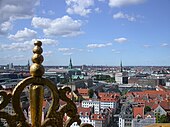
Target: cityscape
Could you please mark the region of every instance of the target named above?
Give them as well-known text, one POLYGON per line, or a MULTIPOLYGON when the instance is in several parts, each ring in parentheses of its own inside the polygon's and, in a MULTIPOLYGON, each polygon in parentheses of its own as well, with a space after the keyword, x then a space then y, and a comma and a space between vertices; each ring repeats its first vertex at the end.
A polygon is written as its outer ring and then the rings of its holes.
MULTIPOLYGON (((70 87, 72 92, 67 96, 74 101, 78 109, 78 113, 83 124, 84 123, 88 123, 96 127, 149 127, 156 123, 170 123, 169 115, 170 107, 170 66, 123 66, 123 61, 121 61, 119 66, 88 66, 84 65, 80 66, 73 66, 71 57, 68 61, 68 66, 45 66, 45 72, 44 77, 49 79, 59 88, 70 87)), ((0 65, 0 84, 2 90, 12 91, 13 89, 22 79, 30 76, 29 67, 30 69, 30 63, 28 60, 28 64, 24 66, 16 66, 11 63, 7 65, 0 65)), ((24 91, 21 97, 21 101, 23 110, 29 122, 30 119, 29 106, 29 88, 24 90, 24 91)), ((51 94, 49 89, 45 88, 44 96, 43 109, 43 116, 42 121, 46 115, 51 102, 51 94)), ((7 104, 9 105, 5 108, 5 111, 12 114, 14 112, 11 104, 7 104)), ((76 122, 70 127, 78 127, 76 122)), ((1 120, 4 126, 7 126, 5 121, 1 120)), ((61 105, 65 103, 62 101, 61 105)))
MULTIPOLYGON (((38 0, 26 1, 18 0, 8 1, 2 0, 0 2, 0 100, 0 127, 16 126, 26 126, 26 124, 21 125, 23 120, 18 121, 18 116, 14 119, 16 111, 14 107, 13 97, 18 85, 32 77, 47 79, 60 91, 69 88, 68 92, 65 96, 71 103, 62 99, 61 93, 58 98, 54 98, 52 87, 43 85, 43 89, 42 111, 40 110, 42 116, 40 120, 41 126, 48 126, 49 111, 54 100, 58 100, 61 107, 68 106, 72 107, 71 102, 75 105, 77 110, 76 115, 81 121, 81 126, 78 121, 71 124, 71 127, 83 127, 87 126, 100 127, 170 127, 170 37, 170 15, 169 0, 159 1, 161 0, 62 0, 56 1, 38 0), (14 117, 10 125, 5 113, 14 117), (5 99, 7 96, 12 99, 7 103, 5 99), (34 69, 41 69, 33 72, 34 69)), ((26 86, 20 94, 20 103, 25 120, 31 127, 32 123, 32 113, 31 100, 34 93, 30 93, 35 82, 26 86)), ((63 115, 62 125, 66 127, 71 116, 68 112, 63 115)), ((57 113, 63 108, 59 108, 54 111, 57 113)))

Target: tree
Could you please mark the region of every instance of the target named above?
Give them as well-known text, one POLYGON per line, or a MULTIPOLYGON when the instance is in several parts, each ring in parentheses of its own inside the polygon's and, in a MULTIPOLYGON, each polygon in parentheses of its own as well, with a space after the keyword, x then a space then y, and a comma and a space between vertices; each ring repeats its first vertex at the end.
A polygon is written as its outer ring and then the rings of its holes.
POLYGON ((92 98, 94 94, 94 91, 91 89, 89 89, 88 92, 89 98, 92 98))
POLYGON ((156 123, 159 123, 160 115, 161 114, 157 113, 155 114, 156 118, 156 123))
POLYGON ((170 121, 168 120, 168 116, 164 114, 163 115, 159 115, 159 113, 156 113, 156 123, 169 123, 170 121))
POLYGON ((168 122, 168 117, 164 114, 160 116, 159 121, 161 123, 168 123, 169 121, 168 122))
POLYGON ((128 92, 128 90, 126 89, 122 91, 121 94, 122 96, 127 94, 128 92))
POLYGON ((151 110, 152 109, 148 106, 145 106, 144 111, 144 113, 150 112, 151 110))

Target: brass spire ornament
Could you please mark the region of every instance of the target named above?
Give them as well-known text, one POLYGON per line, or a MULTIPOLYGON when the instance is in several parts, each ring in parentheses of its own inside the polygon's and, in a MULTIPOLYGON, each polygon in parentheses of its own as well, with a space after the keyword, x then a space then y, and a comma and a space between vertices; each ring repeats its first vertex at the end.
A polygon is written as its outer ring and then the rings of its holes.
POLYGON ((82 124, 81 126, 81 119, 80 121, 79 116, 77 113, 77 108, 74 102, 65 95, 71 91, 70 87, 66 87, 62 89, 58 89, 56 85, 48 79, 42 77, 44 73, 44 68, 42 64, 42 63, 44 59, 42 55, 43 49, 41 48, 42 44, 42 42, 37 40, 34 44, 33 52, 34 54, 32 58, 33 63, 30 68, 30 72, 31 76, 29 77, 24 79, 16 85, 12 92, 13 93, 8 93, 8 92, 4 90, 0 90, 0 97, 2 98, 0 104, 0 118, 1 118, 5 119, 10 127, 69 127, 75 122, 82 127, 92 127, 92 125, 88 124, 82 124), (27 86, 30 86, 29 92, 30 94, 30 107, 31 119, 31 123, 28 123, 21 106, 20 96, 23 91, 27 86), (42 111, 44 95, 44 86, 48 87, 50 90, 52 95, 52 101, 46 116, 42 122, 42 111), (2 110, 11 102, 15 113, 16 114, 12 115, 2 110), (61 100, 67 103, 66 104, 61 106, 59 102, 61 100), (68 116, 68 120, 64 122, 63 121, 64 116, 68 116))

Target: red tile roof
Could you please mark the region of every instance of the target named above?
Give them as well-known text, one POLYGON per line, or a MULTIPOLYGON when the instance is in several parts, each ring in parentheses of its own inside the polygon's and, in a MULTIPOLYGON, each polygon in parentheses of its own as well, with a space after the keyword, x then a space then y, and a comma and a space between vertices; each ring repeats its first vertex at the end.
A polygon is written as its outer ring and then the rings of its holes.
POLYGON ((160 106, 166 110, 170 110, 170 100, 165 100, 160 102, 160 106))
POLYGON ((142 107, 133 107, 133 114, 134 118, 137 118, 139 116, 143 118, 144 118, 144 106, 140 106, 142 107))
POLYGON ((119 100, 119 98, 120 94, 116 93, 109 93, 99 92, 99 94, 98 94, 100 98, 100 101, 103 102, 115 102, 119 100))
POLYGON ((103 116, 100 114, 93 114, 92 116, 91 114, 91 119, 94 120, 101 121, 105 121, 106 120, 105 116, 103 116))
POLYGON ((135 102, 142 103, 146 105, 144 106, 150 106, 152 110, 153 109, 157 108, 158 104, 159 105, 166 110, 170 110, 170 91, 161 86, 160 86, 158 90, 146 90, 142 92, 130 92, 126 94, 126 97, 129 98, 135 102))
POLYGON ((100 92, 97 94, 101 97, 110 97, 115 98, 120 96, 120 94, 118 93, 110 93, 100 92))
POLYGON ((81 116, 90 116, 91 112, 91 108, 87 108, 80 107, 76 108, 78 109, 78 114, 81 116))
POLYGON ((107 97, 103 97, 99 100, 102 102, 117 102, 117 100, 113 98, 107 97))
POLYGON ((80 93, 83 97, 83 95, 88 95, 88 93, 89 89, 85 89, 82 88, 78 89, 77 88, 79 95, 80 93))

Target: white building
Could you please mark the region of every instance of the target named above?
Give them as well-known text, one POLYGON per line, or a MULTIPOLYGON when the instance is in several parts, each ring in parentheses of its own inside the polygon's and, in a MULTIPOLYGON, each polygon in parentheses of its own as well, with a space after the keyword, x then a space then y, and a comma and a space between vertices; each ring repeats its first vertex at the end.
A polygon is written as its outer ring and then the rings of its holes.
POLYGON ((113 109, 117 109, 119 105, 119 97, 120 95, 116 93, 107 93, 101 92, 99 93, 100 99, 100 105, 101 109, 105 109, 109 108, 113 109))
POLYGON ((125 127, 125 119, 124 119, 120 117, 119 118, 119 127, 125 127))
POLYGON ((110 99, 106 100, 102 99, 100 103, 101 105, 101 109, 112 108, 112 109, 116 109, 118 104, 117 105, 117 101, 113 99, 113 100, 110 99))
POLYGON ((115 79, 116 83, 123 84, 128 84, 128 73, 126 72, 119 72, 115 74, 115 79))
MULTIPOLYGON (((92 108, 88 108, 78 107, 77 110, 78 108, 78 112, 80 116, 81 124, 86 123, 90 124, 94 126, 95 125, 95 121, 92 120, 91 117, 92 108)), ((76 123, 78 122, 74 122, 71 126, 72 127, 78 127, 80 126, 76 123)))
POLYGON ((95 114, 99 114, 100 112, 100 101, 98 100, 83 100, 82 103, 82 107, 87 108, 92 107, 90 108, 94 108, 94 112, 95 114))

